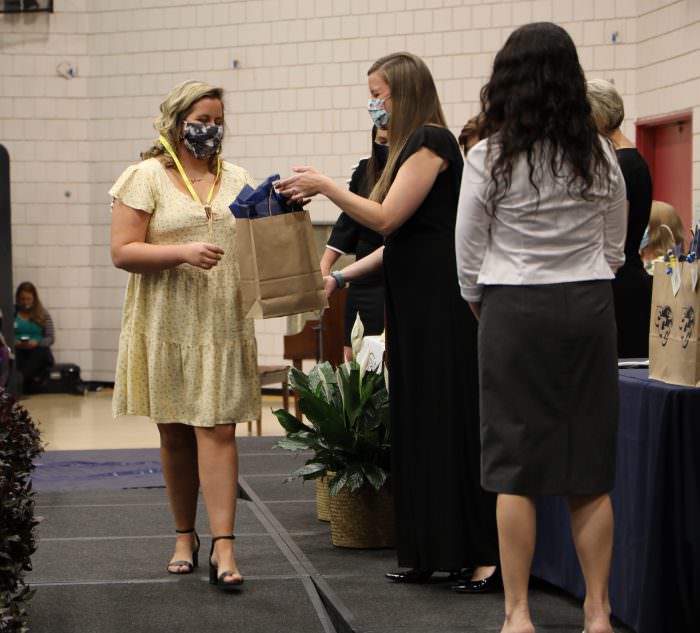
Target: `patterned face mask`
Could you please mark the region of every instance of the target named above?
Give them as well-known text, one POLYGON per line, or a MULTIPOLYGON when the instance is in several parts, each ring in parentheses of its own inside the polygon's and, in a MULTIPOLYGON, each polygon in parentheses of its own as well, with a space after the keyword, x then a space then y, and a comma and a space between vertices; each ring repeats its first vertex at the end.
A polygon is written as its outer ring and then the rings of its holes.
POLYGON ((377 128, 386 129, 387 125, 388 125, 389 115, 385 108, 385 99, 381 98, 371 98, 368 102, 368 111, 372 119, 374 124, 377 128))
POLYGON ((220 152, 223 136, 223 126, 213 124, 210 125, 199 123, 186 122, 184 123, 183 138, 183 142, 186 149, 192 153, 195 158, 200 159, 206 159, 220 152))

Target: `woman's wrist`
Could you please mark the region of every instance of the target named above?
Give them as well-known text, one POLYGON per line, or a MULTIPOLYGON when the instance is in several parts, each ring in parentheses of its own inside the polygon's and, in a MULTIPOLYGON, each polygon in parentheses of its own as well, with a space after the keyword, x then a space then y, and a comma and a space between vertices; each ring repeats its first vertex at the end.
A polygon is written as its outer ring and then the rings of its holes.
POLYGON ((337 186, 334 180, 327 176, 323 175, 320 184, 319 189, 319 193, 331 199, 333 191, 337 186))
POLYGON ((329 274, 335 281, 338 289, 345 287, 346 283, 345 277, 341 271, 333 271, 329 274))

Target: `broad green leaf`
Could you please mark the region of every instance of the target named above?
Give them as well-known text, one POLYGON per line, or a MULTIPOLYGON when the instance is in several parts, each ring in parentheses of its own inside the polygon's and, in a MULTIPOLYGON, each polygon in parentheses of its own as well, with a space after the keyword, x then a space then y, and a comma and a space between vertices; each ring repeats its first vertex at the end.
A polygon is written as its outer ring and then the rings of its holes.
POLYGON ((352 437, 346 429, 343 414, 327 403, 318 399, 303 398, 299 401, 301 410, 313 424, 319 435, 335 446, 347 447, 352 441, 352 437))
POLYGON ((382 469, 372 464, 363 464, 362 467, 363 472, 368 482, 377 490, 381 489, 385 483, 387 478, 387 473, 382 469))
POLYGON ((277 446, 284 449, 293 451, 308 450, 312 447, 313 443, 307 440, 296 438, 282 438, 277 442, 277 446))
POLYGON ((272 412, 277 418, 281 426, 289 433, 305 430, 311 430, 310 428, 303 424, 300 420, 284 409, 279 409, 272 412))
POLYGON ((341 391, 345 416, 349 423, 351 429, 355 429, 356 425, 357 419, 361 411, 361 405, 359 389, 359 367, 351 367, 349 371, 341 370, 337 372, 338 382, 341 391))
POLYGON ((331 363, 325 362, 318 365, 320 378, 323 388, 326 401, 331 404, 336 405, 335 396, 337 388, 337 384, 331 363))
POLYGON ((291 388, 300 395, 309 395, 313 394, 308 377, 301 371, 293 367, 289 371, 289 380, 291 388))
POLYGON ((348 475, 347 482, 347 486, 350 492, 358 491, 364 485, 365 481, 365 476, 360 467, 355 466, 352 470, 350 470, 348 475))
POLYGON ((335 496, 344 488, 347 483, 348 475, 346 470, 345 472, 339 473, 329 481, 329 493, 331 496, 335 496))
POLYGON ((291 476, 294 477, 303 477, 317 473, 324 473, 327 469, 327 465, 322 463, 314 462, 307 464, 293 472, 291 476))
POLYGON ((316 396, 325 398, 325 391, 323 388, 323 372, 320 364, 318 364, 312 368, 308 374, 308 380, 310 389, 316 396))

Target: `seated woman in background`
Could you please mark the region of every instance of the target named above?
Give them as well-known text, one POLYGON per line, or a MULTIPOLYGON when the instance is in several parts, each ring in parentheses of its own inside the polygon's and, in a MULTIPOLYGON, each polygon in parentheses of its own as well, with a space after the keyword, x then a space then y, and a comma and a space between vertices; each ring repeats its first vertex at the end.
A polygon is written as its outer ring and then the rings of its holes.
POLYGON ((665 202, 653 200, 652 204, 649 223, 644 233, 639 250, 645 269, 650 275, 654 275, 654 261, 662 261, 668 250, 680 245, 682 251, 684 247, 684 237, 685 231, 682 221, 673 206, 665 202))
POLYGON ((50 315, 40 301, 35 286, 29 282, 23 282, 17 288, 15 297, 16 309, 14 324, 16 363, 18 371, 22 374, 24 393, 40 392, 43 382, 47 379, 48 371, 55 363, 50 349, 54 342, 54 326, 50 315))

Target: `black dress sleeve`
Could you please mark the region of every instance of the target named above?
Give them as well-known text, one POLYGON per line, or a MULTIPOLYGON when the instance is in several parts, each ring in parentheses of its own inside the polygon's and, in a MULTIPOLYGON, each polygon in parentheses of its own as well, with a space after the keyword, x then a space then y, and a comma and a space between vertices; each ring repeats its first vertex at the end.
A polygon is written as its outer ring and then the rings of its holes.
POLYGON ((455 161, 455 149, 461 160, 457 142, 453 134, 446 128, 434 125, 426 125, 415 130, 408 140, 400 156, 397 166, 401 165, 412 155, 423 147, 426 147, 445 160, 451 162, 455 161))
MULTIPOLYGON (((362 226, 345 213, 341 213, 336 222, 327 243, 330 248, 340 251, 345 254, 357 253, 357 247, 362 226)), ((364 159, 359 162, 357 167, 352 174, 349 189, 352 193, 364 196, 362 189, 366 178, 366 172, 368 163, 368 159, 364 159)))

